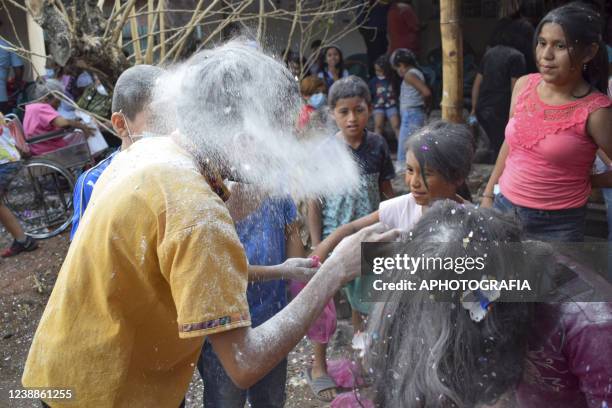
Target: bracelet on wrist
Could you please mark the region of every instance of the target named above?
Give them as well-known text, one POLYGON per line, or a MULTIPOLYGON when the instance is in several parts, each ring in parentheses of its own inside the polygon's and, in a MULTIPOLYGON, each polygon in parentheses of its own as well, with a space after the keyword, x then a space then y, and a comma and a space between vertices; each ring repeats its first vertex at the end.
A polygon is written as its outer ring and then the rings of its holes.
POLYGON ((493 199, 495 198, 495 195, 491 193, 492 194, 482 194, 483 199, 484 198, 488 198, 493 199))

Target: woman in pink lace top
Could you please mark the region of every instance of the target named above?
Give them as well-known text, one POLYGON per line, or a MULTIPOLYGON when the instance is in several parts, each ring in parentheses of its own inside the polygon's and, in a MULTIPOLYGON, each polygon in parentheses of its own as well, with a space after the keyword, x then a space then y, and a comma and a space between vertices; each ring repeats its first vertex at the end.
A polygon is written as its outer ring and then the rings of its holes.
POLYGON ((605 94, 607 87, 607 67, 606 48, 602 41, 600 16, 587 6, 574 3, 553 10, 542 20, 536 30, 535 53, 539 73, 520 77, 513 91, 510 118, 505 133, 506 138, 483 196, 482 206, 492 206, 505 212, 513 212, 519 219, 528 237, 542 240, 575 242, 584 240, 586 205, 591 188, 591 170, 597 149, 601 148, 607 155, 612 154, 612 139, 609 132, 612 127, 612 102, 605 94), (494 197, 494 186, 499 182, 501 193, 494 197))
MULTIPOLYGON (((536 44, 535 51, 539 72, 519 79, 514 89, 506 137, 493 172, 485 191, 482 205, 513 213, 519 220, 527 237, 543 240, 572 242, 584 240, 585 206, 591 187, 591 170, 598 147, 608 154, 612 153, 612 112, 610 99, 606 96, 607 62, 601 36, 601 21, 598 15, 586 6, 574 3, 551 11, 536 28, 536 44), (493 199, 493 187, 499 181, 501 192, 493 199)), ((569 303, 537 304, 533 334, 529 339, 526 367, 515 394, 516 406, 523 408, 555 407, 562 408, 593 408, 612 406, 612 303, 569 303)))

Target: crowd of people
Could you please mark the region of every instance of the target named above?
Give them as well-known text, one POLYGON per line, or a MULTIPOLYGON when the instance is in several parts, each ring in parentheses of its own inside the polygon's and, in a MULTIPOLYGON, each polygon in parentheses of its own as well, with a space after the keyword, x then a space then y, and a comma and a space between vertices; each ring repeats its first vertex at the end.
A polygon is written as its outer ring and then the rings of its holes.
MULTIPOLYGON (((15 53, 2 49, 0 56, 10 63, 14 72, 12 101, 9 101, 6 82, 0 82, 0 91, 5 93, 0 110, 0 120, 3 133, 0 137, 2 145, 0 167, 2 174, 0 189, 0 199, 4 196, 11 182, 23 168, 23 159, 30 157, 41 157, 78 144, 88 144, 88 139, 99 136, 101 141, 93 149, 91 145, 87 148, 92 155, 103 155, 109 144, 99 131, 98 122, 93 118, 110 119, 110 107, 111 97, 96 76, 82 70, 78 73, 68 68, 59 67, 50 56, 47 60, 45 73, 28 86, 21 79, 23 72, 23 62, 15 53), (17 125, 9 126, 4 116, 9 114, 16 117, 17 125), (19 132, 27 146, 21 146, 14 132, 19 132)), ((4 203, 0 201, 0 222, 14 238, 12 244, 0 253, 1 257, 9 257, 39 248, 37 242, 25 233, 17 218, 4 203)), ((110 145, 117 145, 113 137, 109 135, 110 145)))
MULTIPOLYGON (((32 153, 42 154, 88 136, 92 129, 70 117, 71 99, 104 110, 121 142, 118 150, 79 176, 74 192, 74 214, 70 247, 29 350, 22 381, 25 388, 73 388, 77 406, 181 406, 196 366, 204 383, 204 407, 283 407, 286 399, 287 355, 305 335, 312 345, 314 359, 303 371, 313 396, 335 407, 607 407, 612 400, 612 303, 577 299, 554 303, 503 302, 491 294, 473 290, 476 311, 470 310, 460 292, 449 301, 433 302, 428 292, 388 291, 377 303, 363 297, 368 281, 361 276, 361 242, 400 241, 406 253, 428 256, 480 255, 482 243, 514 244, 522 256, 510 260, 501 249, 490 249, 482 277, 520 270, 531 277, 552 273, 555 260, 547 247, 533 242, 584 242, 588 198, 592 187, 612 188, 609 165, 612 154, 612 100, 608 94, 611 63, 599 13, 587 4, 572 3, 550 11, 532 31, 520 29, 525 23, 516 8, 507 11, 484 55, 473 89, 472 114, 488 134, 495 166, 479 203, 474 203, 466 184, 476 154, 472 127, 427 119, 432 93, 417 57, 417 28, 399 36, 378 56, 372 49, 372 76, 369 82, 348 73, 339 46, 322 47, 317 65, 297 82, 302 61, 277 61, 252 42, 240 38, 196 54, 174 67, 138 65, 124 71, 109 94, 92 74, 69 75, 49 63, 48 78, 36 86, 34 102, 26 106, 25 136, 67 128, 82 130, 32 153), (327 352, 338 325, 334 295, 341 291, 351 307, 356 361, 341 366, 362 390, 346 392, 331 372, 327 352), (316 142, 321 150, 304 154, 317 170, 330 158, 320 152, 341 146, 334 160, 354 163, 334 193, 316 189, 336 174, 307 173, 290 161, 278 161, 279 140, 287 156, 316 142), (410 193, 396 196, 391 181, 402 173, 410 193), (315 185, 307 196, 291 197, 291 183, 315 185), (255 167, 268 172, 278 185, 257 182, 255 167), (399 143, 393 153, 382 134, 388 126, 399 143), (604 163, 601 175, 592 173, 596 156, 604 163), (265 91, 258 86, 264 81, 275 85, 265 91), (359 182, 349 187, 353 174, 359 182)), ((0 192, 19 168, 19 153, 8 136, 0 139, 0 192)), ((0 219, 16 240, 5 257, 37 248, 1 205, 0 219)), ((392 2, 388 24, 404 18, 419 26, 409 3, 392 2)), ((44 406, 60 407, 71 402, 42 398, 44 406)), ((408 271, 393 274, 393 280, 410 279, 408 271)), ((437 270, 421 271, 436 279, 437 270)), ((585 279, 578 273, 571 282, 585 279)))

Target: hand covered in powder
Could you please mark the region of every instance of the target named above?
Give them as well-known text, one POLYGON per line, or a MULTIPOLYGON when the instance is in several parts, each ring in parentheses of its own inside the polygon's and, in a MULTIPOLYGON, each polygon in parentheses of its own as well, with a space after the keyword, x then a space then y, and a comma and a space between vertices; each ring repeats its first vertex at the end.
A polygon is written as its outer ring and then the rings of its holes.
POLYGON ((381 223, 378 223, 371 226, 367 227, 352 235, 343 239, 335 249, 324 265, 330 264, 329 266, 334 269, 334 273, 338 273, 344 283, 348 282, 360 276, 361 272, 361 242, 389 242, 394 241, 399 237, 400 231, 396 229, 389 229, 389 227, 381 223))
POLYGON ((318 271, 320 264, 318 259, 310 258, 290 258, 284 262, 280 266, 283 272, 282 273, 285 279, 289 279, 301 282, 308 282, 314 275, 318 271))

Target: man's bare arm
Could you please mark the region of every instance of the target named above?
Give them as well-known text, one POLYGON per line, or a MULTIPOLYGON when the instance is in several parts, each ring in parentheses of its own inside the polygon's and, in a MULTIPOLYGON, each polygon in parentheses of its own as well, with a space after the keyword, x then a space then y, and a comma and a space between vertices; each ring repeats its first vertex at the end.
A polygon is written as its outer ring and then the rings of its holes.
POLYGON ((330 298, 347 282, 360 275, 360 245, 362 241, 374 241, 391 240, 397 237, 398 231, 383 232, 384 228, 380 223, 361 231, 341 243, 334 253, 315 275, 309 283, 288 306, 264 324, 255 328, 241 328, 207 336, 211 343, 225 370, 238 387, 247 388, 256 383, 281 361, 302 338, 310 326, 319 315, 330 298))

